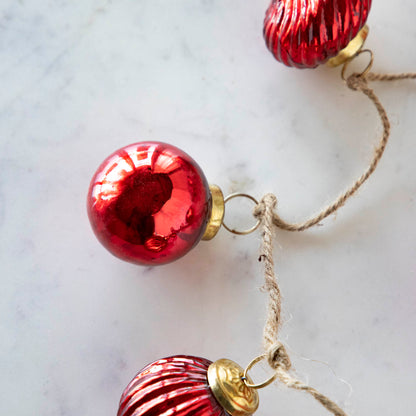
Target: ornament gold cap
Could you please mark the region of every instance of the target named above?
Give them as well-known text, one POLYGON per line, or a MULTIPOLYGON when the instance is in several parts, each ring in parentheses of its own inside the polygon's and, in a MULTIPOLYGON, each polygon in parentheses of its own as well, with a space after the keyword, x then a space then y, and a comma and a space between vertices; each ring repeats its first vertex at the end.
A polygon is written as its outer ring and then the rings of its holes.
POLYGON ((218 232, 222 224, 225 210, 225 206, 223 194, 220 188, 216 185, 209 185, 212 201, 211 215, 206 227, 202 240, 208 241, 214 238, 218 232))
POLYGON ((336 56, 332 58, 327 61, 327 65, 330 67, 335 67, 343 64, 356 56, 360 51, 364 45, 369 33, 369 28, 366 24, 358 33, 355 38, 352 39, 346 47, 339 52, 336 56))
MULTIPOLYGON (((244 370, 239 365, 232 361, 227 359, 220 359, 211 364, 208 369, 208 383, 215 397, 221 406, 232 416, 248 416, 253 414, 257 409, 259 405, 259 398, 256 390, 247 386, 243 379, 244 370)), ((252 384, 252 380, 247 376, 247 381, 252 384)))

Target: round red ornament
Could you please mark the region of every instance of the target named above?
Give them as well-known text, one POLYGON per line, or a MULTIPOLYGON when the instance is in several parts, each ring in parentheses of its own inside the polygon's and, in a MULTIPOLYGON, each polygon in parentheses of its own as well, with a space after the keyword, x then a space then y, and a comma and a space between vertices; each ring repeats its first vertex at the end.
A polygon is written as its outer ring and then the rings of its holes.
POLYGON ((365 25, 371 5, 371 0, 272 0, 265 17, 264 26, 264 35, 267 46, 276 59, 288 66, 303 68, 313 68, 326 62, 343 50, 365 25))
POLYGON ((187 154, 174 146, 159 142, 142 142, 129 145, 120 149, 108 157, 97 170, 90 184, 87 203, 88 213, 92 227, 99 241, 113 254, 123 259, 137 264, 152 265, 168 263, 179 258, 188 252, 203 236, 211 211, 211 196, 206 178, 197 163, 187 154))

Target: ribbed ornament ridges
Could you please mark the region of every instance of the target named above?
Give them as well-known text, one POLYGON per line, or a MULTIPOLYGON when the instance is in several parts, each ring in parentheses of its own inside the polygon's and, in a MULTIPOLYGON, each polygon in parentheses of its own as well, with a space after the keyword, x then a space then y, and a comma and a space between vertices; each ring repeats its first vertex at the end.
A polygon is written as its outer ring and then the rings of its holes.
POLYGON ((264 35, 267 46, 276 59, 288 66, 300 68, 313 68, 325 62, 347 46, 350 41, 355 37, 361 28, 365 25, 371 5, 371 0, 272 0, 265 17, 264 26, 264 35))
POLYGON ((125 390, 120 400, 119 410, 117 416, 218 416, 229 416, 218 403, 212 393, 207 380, 207 370, 212 361, 202 358, 187 356, 174 356, 153 362, 141 370, 130 383, 125 390))

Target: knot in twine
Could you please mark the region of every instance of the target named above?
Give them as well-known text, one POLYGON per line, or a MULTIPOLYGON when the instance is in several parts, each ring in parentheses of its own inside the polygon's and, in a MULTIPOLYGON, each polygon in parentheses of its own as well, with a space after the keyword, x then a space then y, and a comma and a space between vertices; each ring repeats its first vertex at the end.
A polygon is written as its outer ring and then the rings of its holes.
POLYGON ((346 80, 347 87, 354 91, 361 90, 367 86, 367 80, 363 75, 356 73, 351 74, 346 80))
POLYGON ((269 364, 271 368, 276 369, 281 368, 285 371, 289 371, 292 365, 290 358, 288 354, 284 345, 279 341, 274 344, 275 345, 268 350, 267 355, 267 359, 269 364))

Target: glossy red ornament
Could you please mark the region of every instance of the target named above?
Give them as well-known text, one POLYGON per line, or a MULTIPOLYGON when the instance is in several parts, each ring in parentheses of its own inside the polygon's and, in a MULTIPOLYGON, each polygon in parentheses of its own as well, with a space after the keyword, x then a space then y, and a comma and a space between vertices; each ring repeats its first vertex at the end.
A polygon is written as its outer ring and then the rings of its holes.
POLYGON ((264 35, 267 46, 276 59, 288 66, 303 68, 312 68, 324 63, 347 46, 365 24, 371 5, 371 0, 272 0, 265 17, 264 26, 264 35))
POLYGON ((90 185, 87 204, 89 218, 93 229, 98 239, 110 252, 124 260, 139 264, 153 265, 167 263, 177 259, 184 255, 201 239, 211 212, 211 196, 205 176, 195 161, 185 153, 174 146, 158 142, 142 142, 129 145, 115 152, 102 163, 95 174, 90 185))
POLYGON ((126 388, 121 397, 117 416, 228 416, 227 412, 219 405, 212 393, 207 380, 207 371, 211 362, 203 358, 188 356, 174 356, 156 361, 148 365, 139 372, 126 388))

